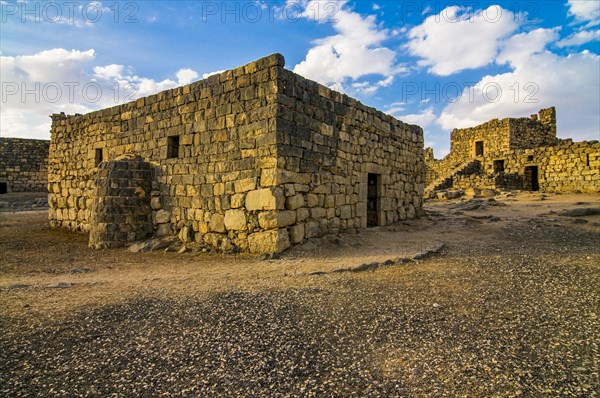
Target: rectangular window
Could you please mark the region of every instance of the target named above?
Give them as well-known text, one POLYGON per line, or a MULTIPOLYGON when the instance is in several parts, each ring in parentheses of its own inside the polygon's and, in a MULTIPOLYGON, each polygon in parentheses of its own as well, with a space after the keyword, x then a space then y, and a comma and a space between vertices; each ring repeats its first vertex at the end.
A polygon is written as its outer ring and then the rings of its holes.
POLYGON ((98 148, 96 149, 95 150, 94 163, 95 167, 99 167, 98 166, 103 160, 103 149, 99 148, 98 148))
POLYGON ((167 158, 169 159, 174 158, 178 158, 179 156, 179 136, 170 136, 172 137, 168 137, 167 148, 167 158))
POLYGON ((505 172, 504 171, 504 160, 495 160, 493 164, 494 172, 495 173, 505 172))
POLYGON ((8 186, 7 182, 0 182, 0 194, 4 194, 8 193, 8 186))
POLYGON ((527 157, 527 161, 530 162, 534 160, 534 156, 532 155, 528 155, 527 157))
POLYGON ((484 154, 484 142, 482 141, 476 141, 475 144, 475 156, 483 156, 484 154))

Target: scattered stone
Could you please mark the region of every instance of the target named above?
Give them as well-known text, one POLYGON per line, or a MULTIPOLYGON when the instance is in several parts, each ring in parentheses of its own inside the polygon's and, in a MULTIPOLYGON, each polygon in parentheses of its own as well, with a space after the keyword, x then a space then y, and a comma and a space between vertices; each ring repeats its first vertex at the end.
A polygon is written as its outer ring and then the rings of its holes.
POLYGON ((580 218, 577 218, 571 221, 573 222, 571 223, 576 224, 584 224, 588 223, 588 220, 580 218))
POLYGON ((446 247, 445 243, 437 243, 431 247, 421 251, 415 254, 412 258, 415 260, 422 260, 439 253, 446 247))
POLYGON ((499 192, 495 190, 490 188, 485 188, 481 190, 481 196, 485 198, 490 198, 496 196, 498 193, 499 192))
POLYGON ((600 208, 576 208, 574 209, 566 210, 560 213, 559 214, 559 215, 567 217, 578 217, 594 215, 599 215, 600 213, 600 208))
POLYGON ((189 249, 184 244, 177 252, 178 254, 182 254, 187 252, 189 249))

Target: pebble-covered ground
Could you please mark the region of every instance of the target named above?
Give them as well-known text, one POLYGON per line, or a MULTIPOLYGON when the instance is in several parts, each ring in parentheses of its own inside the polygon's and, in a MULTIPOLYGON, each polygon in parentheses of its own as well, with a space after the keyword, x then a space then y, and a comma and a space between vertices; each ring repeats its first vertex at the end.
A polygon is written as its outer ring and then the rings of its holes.
MULTIPOLYGON (((160 289, 140 290, 131 297, 111 304, 76 307, 70 315, 31 320, 0 312, 0 397, 539 397, 599 397, 600 388, 600 228, 590 226, 598 216, 592 216, 585 225, 530 219, 497 227, 496 235, 459 244, 451 241, 441 254, 420 262, 357 273, 295 276, 289 284, 276 283, 249 290, 237 286, 207 295, 188 288, 171 294, 160 289)), ((436 224, 446 224, 454 216, 438 213, 436 224)))

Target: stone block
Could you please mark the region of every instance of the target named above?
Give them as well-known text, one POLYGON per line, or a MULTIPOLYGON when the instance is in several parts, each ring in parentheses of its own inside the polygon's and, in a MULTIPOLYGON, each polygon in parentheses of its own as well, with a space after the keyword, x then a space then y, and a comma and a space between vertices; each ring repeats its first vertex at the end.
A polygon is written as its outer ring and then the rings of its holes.
POLYGON ((277 184, 277 169, 262 169, 261 172, 260 184, 262 187, 266 187, 273 186, 277 184))
POLYGON ((305 237, 307 238, 311 238, 315 237, 320 236, 320 230, 319 223, 317 222, 309 222, 305 224, 305 237))
POLYGON ((294 224, 296 221, 296 211, 269 211, 259 213, 258 217, 258 221, 261 228, 268 230, 269 229, 274 229, 288 226, 294 224))
POLYGON ((210 218, 210 222, 209 225, 210 229, 212 232, 225 233, 226 231, 225 225, 224 222, 224 216, 220 214, 212 214, 210 218))
POLYGON ((299 243, 303 241, 305 235, 305 231, 304 224, 299 224, 292 226, 289 230, 289 238, 292 244, 296 244, 299 243))
POLYGON ((318 206, 319 202, 319 198, 318 195, 314 194, 308 194, 307 197, 307 206, 310 207, 314 207, 318 206))
POLYGON ((248 178, 244 179, 238 180, 234 182, 234 188, 236 193, 242 193, 254 190, 256 189, 256 178, 248 178))
POLYGON ((161 202, 161 198, 159 197, 152 197, 151 202, 150 201, 152 210, 160 210, 162 207, 161 202))
POLYGON ((235 194, 231 196, 231 200, 230 204, 232 209, 236 209, 244 207, 244 202, 246 195, 247 194, 240 193, 239 194, 235 194))
POLYGON ((286 199, 285 207, 289 210, 294 210, 298 208, 303 207, 305 204, 304 198, 302 194, 297 194, 292 196, 291 196, 286 199))
POLYGON ((275 210, 283 208, 285 197, 284 199, 283 191, 279 188, 266 188, 248 192, 245 203, 246 209, 250 211, 261 210, 275 210))
POLYGON ((247 227, 247 220, 245 211, 241 210, 229 210, 225 212, 224 223, 226 230, 245 230, 247 227))
POLYGON ((163 209, 160 209, 162 210, 157 211, 155 217, 155 222, 156 224, 160 224, 169 223, 171 220, 171 213, 163 209))
POLYGON ((297 222, 301 222, 305 220, 309 217, 309 209, 305 208, 300 208, 296 210, 296 212, 297 222))
POLYGON ((290 247, 290 242, 287 230, 283 229, 278 229, 276 230, 272 230, 253 233, 248 236, 249 251, 252 253, 279 253, 290 247))

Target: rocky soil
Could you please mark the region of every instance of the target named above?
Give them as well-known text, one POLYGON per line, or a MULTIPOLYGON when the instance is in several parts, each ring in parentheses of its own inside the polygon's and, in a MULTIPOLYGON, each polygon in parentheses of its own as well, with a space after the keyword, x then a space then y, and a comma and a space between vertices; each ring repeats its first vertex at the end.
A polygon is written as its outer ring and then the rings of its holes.
POLYGON ((488 198, 473 198, 428 202, 425 219, 308 242, 272 259, 250 255, 160 251, 133 253, 124 249, 98 252, 87 248, 87 236, 47 229, 44 211, 0 213, 0 395, 8 397, 440 397, 598 397, 600 388, 600 235, 599 195, 548 195, 517 193, 488 198))

